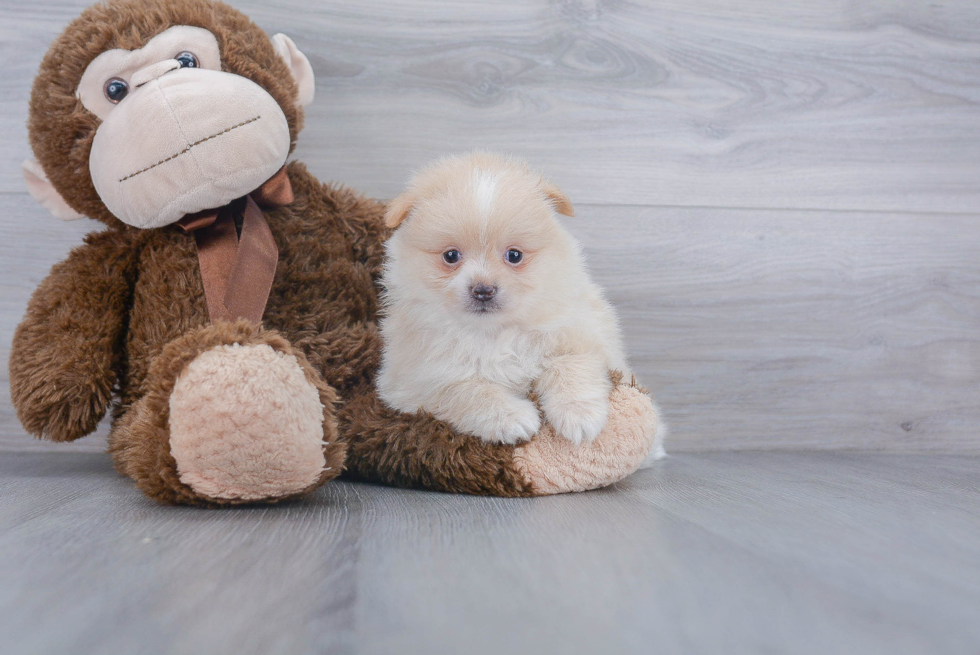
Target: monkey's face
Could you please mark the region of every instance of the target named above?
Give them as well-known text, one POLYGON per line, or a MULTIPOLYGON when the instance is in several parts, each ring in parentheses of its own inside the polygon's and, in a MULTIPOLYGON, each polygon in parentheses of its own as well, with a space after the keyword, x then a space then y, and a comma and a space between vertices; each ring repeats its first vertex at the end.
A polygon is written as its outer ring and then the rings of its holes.
MULTIPOLYGON (((165 25, 151 32, 152 38, 134 38, 129 25, 119 24, 112 33, 102 32, 105 43, 123 47, 95 47, 96 39, 83 32, 101 29, 83 16, 62 35, 62 42, 73 37, 95 55, 80 72, 65 123, 76 123, 73 130, 51 115, 35 115, 36 98, 32 97, 31 142, 43 166, 24 171, 33 194, 59 216, 50 203, 62 202, 64 217, 83 212, 105 220, 101 205, 122 222, 140 228, 162 227, 197 211, 220 207, 258 188, 286 163, 301 114, 297 106, 313 99, 312 68, 288 37, 277 35, 271 41, 247 19, 226 6, 191 0, 182 7, 200 23, 213 18, 212 29, 182 24, 165 25), (86 176, 80 177, 79 157, 87 154, 86 176)), ((35 87, 35 96, 43 93, 52 98, 46 110, 66 104, 69 98, 55 97, 64 84, 39 84, 65 68, 57 68, 57 43, 46 59, 35 87)), ((125 9, 137 13, 149 12, 147 3, 112 3, 114 19, 124 21, 125 9)), ((166 6, 174 14, 179 3, 166 6)))
POLYGON ((93 141, 89 162, 93 185, 108 209, 123 222, 143 229, 171 224, 187 214, 226 204, 257 188, 284 165, 291 145, 287 119, 274 98, 257 84, 241 76, 221 71, 218 44, 213 34, 201 28, 176 25, 153 38, 144 47, 131 51, 116 49, 103 52, 87 67, 76 92, 83 105, 102 119, 93 141))

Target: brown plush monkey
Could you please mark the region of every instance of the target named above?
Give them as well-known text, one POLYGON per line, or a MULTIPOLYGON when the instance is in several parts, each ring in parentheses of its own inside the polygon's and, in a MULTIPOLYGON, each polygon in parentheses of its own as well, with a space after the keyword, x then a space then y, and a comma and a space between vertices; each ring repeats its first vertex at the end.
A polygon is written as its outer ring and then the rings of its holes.
POLYGON ((616 384, 609 426, 594 444, 576 448, 546 427, 533 441, 518 447, 485 444, 425 415, 404 416, 382 407, 371 387, 378 360, 376 279, 382 259, 383 206, 346 189, 319 184, 301 163, 285 164, 302 124, 302 107, 314 98, 313 72, 307 59, 285 35, 267 36, 245 16, 223 4, 204 0, 120 0, 90 7, 62 33, 43 60, 31 97, 29 132, 37 162, 25 162, 24 171, 32 195, 60 219, 88 216, 106 224, 53 269, 35 292, 14 340, 10 363, 11 392, 20 418, 29 433, 56 441, 71 441, 92 432, 111 404, 114 410, 109 449, 117 466, 149 496, 161 502, 216 505, 279 500, 306 492, 341 473, 389 484, 477 494, 529 495, 595 488, 622 478, 640 466, 658 435, 657 416, 648 397, 630 384, 616 384))

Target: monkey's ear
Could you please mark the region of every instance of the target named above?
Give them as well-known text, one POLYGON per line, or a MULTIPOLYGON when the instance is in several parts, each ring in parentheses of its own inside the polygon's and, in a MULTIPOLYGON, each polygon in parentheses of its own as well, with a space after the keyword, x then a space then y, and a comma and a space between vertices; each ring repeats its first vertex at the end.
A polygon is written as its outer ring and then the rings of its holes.
POLYGON ((541 186, 542 190, 553 206, 554 210, 558 213, 570 217, 574 217, 574 209, 569 199, 558 187, 551 183, 547 182, 542 182, 541 186))
POLYGON ((385 215, 385 225, 389 228, 397 228, 407 217, 413 208, 415 203, 415 198, 406 193, 397 197, 389 202, 385 215))
POLYGON ((281 33, 277 33, 270 39, 277 53, 289 66, 292 76, 298 87, 297 105, 302 106, 308 105, 313 102, 315 91, 315 81, 313 69, 307 57, 297 47, 290 37, 281 33))
POLYGON ((70 207, 53 186, 37 161, 32 159, 24 161, 22 165, 22 172, 30 194, 35 200, 57 218, 66 221, 85 217, 70 207))

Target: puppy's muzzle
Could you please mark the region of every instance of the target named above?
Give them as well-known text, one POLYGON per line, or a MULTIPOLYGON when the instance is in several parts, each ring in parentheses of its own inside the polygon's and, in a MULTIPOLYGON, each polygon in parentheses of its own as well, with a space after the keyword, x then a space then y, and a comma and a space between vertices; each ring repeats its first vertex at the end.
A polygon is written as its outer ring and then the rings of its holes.
POLYGON ((498 291, 496 286, 489 285, 480 283, 470 288, 470 310, 477 314, 487 314, 495 312, 499 309, 498 300, 498 291))
POLYGON ((474 300, 484 303, 492 301, 496 295, 497 287, 484 284, 478 284, 471 288, 471 294, 474 300))

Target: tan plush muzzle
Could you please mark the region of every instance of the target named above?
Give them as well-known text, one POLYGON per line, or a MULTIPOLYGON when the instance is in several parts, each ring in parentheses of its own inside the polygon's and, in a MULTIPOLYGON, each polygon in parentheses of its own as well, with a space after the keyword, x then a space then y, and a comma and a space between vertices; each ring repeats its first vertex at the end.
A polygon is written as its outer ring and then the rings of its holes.
POLYGON ((175 69, 171 63, 159 62, 134 74, 130 94, 106 116, 94 139, 90 157, 90 167, 95 188, 109 210, 122 222, 141 228, 154 228, 173 223, 187 214, 222 206, 256 189, 283 167, 289 152, 290 138, 287 120, 275 99, 258 85, 241 76, 208 69, 175 69))

